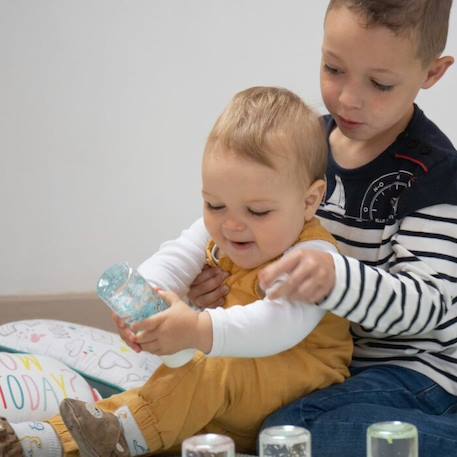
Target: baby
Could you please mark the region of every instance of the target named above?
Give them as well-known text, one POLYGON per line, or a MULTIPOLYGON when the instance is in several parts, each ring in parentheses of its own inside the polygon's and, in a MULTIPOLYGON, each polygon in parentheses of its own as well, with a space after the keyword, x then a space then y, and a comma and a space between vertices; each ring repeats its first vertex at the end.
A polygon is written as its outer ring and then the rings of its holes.
MULTIPOLYGON (((134 331, 142 330, 136 341, 145 350, 160 354, 168 354, 187 346, 201 350, 188 364, 175 369, 162 365, 142 387, 89 405, 77 400, 65 399, 61 405, 61 416, 42 424, 47 430, 46 440, 42 439, 42 449, 63 450, 64 455, 105 456, 128 456, 178 451, 183 440, 197 433, 221 433, 234 438, 238 452, 254 452, 259 428, 265 418, 278 408, 307 393, 346 380, 352 352, 352 341, 346 320, 321 311, 314 305, 295 305, 284 300, 270 300, 259 287, 257 275, 260 270, 289 250, 302 248, 335 250, 335 241, 314 216, 324 195, 327 148, 323 127, 317 115, 308 108, 298 96, 284 89, 271 87, 254 87, 238 93, 218 119, 209 136, 204 153, 202 167, 204 222, 211 238, 199 249, 176 248, 171 252, 161 249, 170 258, 173 268, 163 268, 163 263, 154 256, 141 267, 140 272, 157 285, 173 292, 161 293, 171 304, 169 309, 135 326, 134 331), (205 262, 219 266, 231 275, 227 279, 230 289, 224 308, 196 312, 178 297, 201 270, 205 262), (237 309, 254 302, 249 319, 274 321, 278 332, 253 335, 242 331, 244 322, 239 322, 239 333, 228 338, 233 344, 228 348, 213 347, 213 332, 224 332, 224 321, 237 322, 237 309), (254 338, 265 353, 256 355, 277 354, 256 358, 210 357, 222 353, 242 357, 250 349, 249 338, 254 338), (299 306, 301 318, 289 311, 299 306), (296 317, 293 323, 287 320, 292 313, 296 317)), ((10 440, 5 444, 0 441, 0 449, 16 450, 17 455, 24 455, 25 437, 34 435, 36 430, 23 424, 10 424, 4 421, 2 426, 9 431, 10 440)))

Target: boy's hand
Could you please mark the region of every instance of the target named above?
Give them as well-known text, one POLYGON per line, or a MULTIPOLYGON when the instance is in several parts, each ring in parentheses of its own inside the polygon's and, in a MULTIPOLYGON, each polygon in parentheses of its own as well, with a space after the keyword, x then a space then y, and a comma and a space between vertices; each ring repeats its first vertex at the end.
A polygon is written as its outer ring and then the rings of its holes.
POLYGON ((335 283, 335 268, 333 258, 329 253, 317 250, 296 250, 286 254, 277 261, 268 266, 259 273, 259 283, 263 290, 268 290, 281 275, 288 275, 287 280, 281 283, 268 297, 272 299, 284 297, 294 301, 306 303, 318 303, 328 296, 334 287, 335 283))
POLYGON ((210 317, 208 313, 195 311, 179 298, 176 294, 169 292, 159 291, 160 296, 171 306, 167 310, 163 311, 156 315, 136 324, 132 325, 131 329, 135 334, 134 342, 139 345, 144 350, 159 355, 169 355, 188 348, 195 348, 208 353, 212 347, 212 326, 210 317))
POLYGON ((223 282, 229 274, 221 269, 216 267, 211 267, 206 264, 202 271, 195 279, 191 285, 188 293, 188 297, 194 305, 200 308, 215 308, 219 306, 223 306, 225 301, 225 296, 229 291, 228 286, 224 285, 223 282))
POLYGON ((133 350, 138 353, 142 350, 141 346, 135 342, 135 335, 128 326, 123 319, 113 312, 112 314, 112 318, 117 327, 118 332, 123 341, 133 350))

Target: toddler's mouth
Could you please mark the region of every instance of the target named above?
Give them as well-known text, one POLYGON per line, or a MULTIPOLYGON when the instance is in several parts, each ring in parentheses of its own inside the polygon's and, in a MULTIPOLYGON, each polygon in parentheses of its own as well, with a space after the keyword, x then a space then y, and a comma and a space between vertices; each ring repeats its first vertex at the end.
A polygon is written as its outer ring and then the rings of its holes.
POLYGON ((255 244, 254 243, 253 241, 235 241, 229 240, 230 244, 236 249, 241 249, 239 250, 245 249, 247 249, 255 244))

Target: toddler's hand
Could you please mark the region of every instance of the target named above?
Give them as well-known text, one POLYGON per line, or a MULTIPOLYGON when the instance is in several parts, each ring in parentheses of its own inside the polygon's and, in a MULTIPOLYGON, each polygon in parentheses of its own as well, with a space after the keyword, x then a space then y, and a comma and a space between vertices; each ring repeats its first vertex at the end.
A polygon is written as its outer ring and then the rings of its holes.
POLYGON ((221 269, 216 267, 211 267, 206 264, 202 271, 195 279, 191 285, 188 295, 189 298, 194 305, 200 308, 215 308, 219 306, 223 306, 225 301, 225 296, 229 291, 228 286, 224 285, 223 281, 227 278, 229 274, 221 269))
POLYGON ((329 253, 317 250, 302 250, 298 249, 286 254, 277 261, 268 266, 259 273, 259 284, 263 290, 269 289, 280 276, 285 277, 284 275, 288 276, 287 280, 283 282, 269 294, 269 298, 273 299, 281 297, 285 297, 293 301, 307 303, 318 303, 324 299, 333 290, 335 283, 335 268, 333 258, 329 253))
POLYGON ((170 306, 167 310, 161 312, 141 322, 134 324, 131 328, 135 335, 134 342, 142 347, 142 349, 158 355, 169 355, 188 348, 195 348, 205 352, 210 352, 212 345, 212 331, 211 320, 208 313, 195 311, 184 302, 175 294, 171 292, 157 291, 161 296, 170 306))
POLYGON ((112 312, 112 318, 117 327, 118 332, 122 340, 133 350, 138 353, 142 350, 141 346, 135 342, 135 335, 128 326, 123 319, 119 317, 116 313, 112 312))

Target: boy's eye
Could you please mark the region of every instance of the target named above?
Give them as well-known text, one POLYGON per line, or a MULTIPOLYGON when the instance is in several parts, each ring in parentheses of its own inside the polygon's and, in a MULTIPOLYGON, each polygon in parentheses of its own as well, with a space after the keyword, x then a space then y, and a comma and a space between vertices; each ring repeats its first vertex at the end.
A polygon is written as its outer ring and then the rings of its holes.
POLYGON ((330 74, 335 75, 340 74, 341 72, 340 70, 327 64, 324 64, 324 70, 330 74))
POLYGON ((223 205, 214 205, 209 202, 205 202, 206 208, 212 211, 216 211, 224 209, 226 207, 223 205))
POLYGON ((392 90, 394 86, 392 85, 388 85, 382 84, 374 80, 372 80, 372 84, 373 84, 375 88, 381 91, 388 91, 392 90))
POLYGON ((259 217, 268 215, 271 211, 272 210, 256 211, 252 209, 248 208, 248 212, 252 215, 257 216, 259 217))

